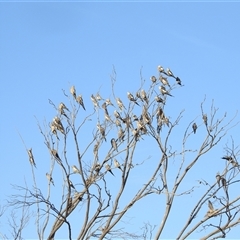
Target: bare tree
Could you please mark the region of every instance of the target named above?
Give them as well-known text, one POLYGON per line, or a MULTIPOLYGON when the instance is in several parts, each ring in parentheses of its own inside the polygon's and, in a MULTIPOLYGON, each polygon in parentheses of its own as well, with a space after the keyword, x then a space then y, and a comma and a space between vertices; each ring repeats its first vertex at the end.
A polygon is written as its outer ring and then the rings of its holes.
MULTIPOLYGON (((179 127, 185 110, 181 111, 175 119, 167 114, 168 110, 167 103, 169 98, 173 98, 175 92, 180 90, 184 87, 179 77, 175 76, 171 70, 158 66, 157 76, 151 76, 149 81, 141 80, 140 87, 134 92, 127 92, 125 97, 120 99, 115 92, 116 76, 115 69, 111 75, 112 93, 112 98, 105 98, 98 92, 87 98, 78 93, 78 89, 72 86, 69 92, 62 91, 65 99, 58 106, 49 100, 50 105, 58 112, 49 123, 42 125, 37 123, 50 157, 50 169, 41 175, 46 175, 48 187, 47 195, 43 193, 35 177, 38 164, 38 156, 34 156, 34 149, 26 147, 32 169, 33 187, 15 187, 20 191, 27 191, 24 195, 20 194, 12 196, 9 200, 9 205, 15 208, 26 207, 35 209, 37 232, 39 239, 54 239, 62 227, 66 229, 69 239, 149 239, 160 239, 170 216, 176 214, 173 203, 182 197, 198 194, 197 201, 189 205, 184 214, 185 221, 178 221, 182 226, 175 239, 185 239, 195 232, 202 231, 202 239, 213 239, 226 237, 232 228, 239 224, 240 194, 234 192, 235 186, 239 181, 238 148, 234 146, 233 138, 231 147, 226 146, 226 155, 218 160, 227 162, 224 168, 212 173, 213 178, 209 181, 205 180, 205 173, 201 172, 198 183, 187 184, 188 176, 202 159, 206 155, 224 138, 230 129, 236 125, 233 121, 235 117, 227 121, 226 114, 218 118, 218 109, 214 107, 214 101, 209 112, 204 108, 205 98, 199 107, 200 118, 190 119, 189 124, 183 132, 183 137, 177 141, 172 140, 177 137, 175 132, 179 127), (147 219, 136 233, 125 229, 123 222, 127 225, 126 214, 130 214, 130 209, 137 208, 137 203, 150 198, 151 195, 162 200, 157 209, 161 208, 163 213, 156 224, 147 219), (136 159, 136 155, 139 148, 150 145, 155 147, 158 158, 151 162, 151 166, 146 176, 142 176, 142 168, 149 168, 149 158, 136 159), (131 184, 133 171, 141 179, 135 184, 130 197, 128 189, 131 184), (192 146, 192 139, 202 132, 194 148, 192 146), (54 180, 54 176, 62 174, 61 182, 54 180), (88 109, 85 103, 91 100, 92 108, 88 109), (52 201, 54 195, 58 195, 58 201, 52 201), (74 219, 78 219, 78 224, 73 223, 74 219)), ((15 229, 14 236, 19 236, 30 216, 23 213, 23 220, 19 227, 15 223, 10 225, 15 229)), ((149 208, 157 208, 149 203, 149 208)))

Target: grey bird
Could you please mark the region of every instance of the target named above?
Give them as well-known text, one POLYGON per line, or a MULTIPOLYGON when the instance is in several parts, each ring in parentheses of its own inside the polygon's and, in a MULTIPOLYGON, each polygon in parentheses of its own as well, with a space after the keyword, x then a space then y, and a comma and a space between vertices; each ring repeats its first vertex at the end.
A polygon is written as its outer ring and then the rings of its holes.
POLYGON ((170 87, 170 85, 167 79, 167 77, 163 77, 162 74, 159 78, 159 79, 163 85, 166 85, 170 87))
POLYGON ((110 106, 114 106, 110 99, 106 99, 105 102, 107 106, 112 105, 110 106))
POLYGON ((63 134, 65 134, 65 131, 63 126, 59 117, 54 117, 53 119, 53 123, 55 126, 57 130, 58 130, 63 134))
POLYGON ((164 86, 159 86, 159 89, 163 95, 167 94, 166 95, 172 96, 165 88, 164 86))
POLYGON ((147 95, 144 89, 142 89, 141 92, 141 99, 143 99, 147 104, 148 102, 148 100, 147 95))
POLYGON ((124 141, 124 139, 125 135, 123 130, 121 127, 118 132, 118 138, 120 141, 124 141))
POLYGON ((84 104, 83 100, 82 95, 78 95, 78 97, 76 99, 77 102, 81 105, 84 110, 86 110, 84 104))
POLYGON ((60 111, 64 109, 66 109, 68 112, 69 110, 65 105, 65 104, 61 102, 59 105, 58 110, 59 108, 59 112, 60 111))
POLYGON ((51 131, 55 136, 56 134, 57 139, 59 140, 57 133, 57 129, 54 123, 52 122, 50 126, 51 130, 51 131))
POLYGON ((61 162, 62 162, 60 158, 56 149, 51 149, 51 153, 55 159, 61 162))
POLYGON ((115 167, 121 169, 119 170, 123 171, 121 167, 119 162, 115 159, 114 158, 114 163, 115 167))
POLYGON ((154 76, 151 76, 150 79, 154 84, 157 80, 158 79, 154 76))
POLYGON ((79 169, 74 165, 72 165, 72 169, 74 174, 78 173, 81 174, 79 169))
POLYGON ((107 115, 109 114, 105 112, 105 119, 110 122, 112 122, 112 121, 109 115, 107 115))
POLYGON ((136 100, 130 92, 127 92, 128 99, 138 105, 139 105, 136 100))
POLYGON ((49 181, 54 185, 52 186, 55 186, 54 183, 53 179, 49 173, 46 173, 46 176, 49 181))
POLYGON ((91 98, 91 99, 93 103, 94 107, 99 107, 98 101, 97 100, 93 95, 92 93, 91 98))
POLYGON ((109 172, 114 176, 115 176, 111 170, 111 168, 109 164, 105 164, 105 167, 108 172, 109 172))
POLYGON ((203 114, 203 117, 202 117, 205 125, 207 126, 207 122, 208 118, 207 119, 207 114, 203 114))
POLYGON ((116 98, 116 101, 118 106, 120 110, 123 110, 123 108, 126 109, 122 102, 120 98, 116 98))
POLYGON ((71 180, 69 178, 69 183, 70 187, 76 190, 71 180))
POLYGON ((36 164, 34 160, 34 157, 32 153, 32 148, 28 149, 30 150, 27 150, 29 156, 29 160, 32 165, 36 168, 36 164))
POLYGON ((161 97, 157 96, 155 96, 155 101, 159 103, 164 103, 164 101, 161 97))
POLYGON ((100 163, 96 163, 95 167, 94 165, 94 169, 98 174, 99 172, 101 167, 100 163))
POLYGON ((120 123, 119 118, 118 120, 117 118, 115 122, 116 126, 121 127, 121 121, 120 123))
POLYGON ((105 133, 105 129, 99 124, 98 123, 97 127, 105 141, 106 141, 105 133))
POLYGON ((99 101, 103 99, 102 98, 98 92, 95 98, 98 102, 99 101))
POLYGON ((75 100, 76 98, 76 92, 74 84, 70 89, 70 92, 73 96, 75 100))
POLYGON ((168 67, 166 70, 166 74, 169 76, 174 77, 173 73, 172 72, 168 67))
POLYGON ((164 68, 160 65, 157 66, 159 67, 157 67, 159 72, 164 72, 164 68))
POLYGON ((221 177, 219 173, 217 173, 216 176, 217 183, 220 188, 220 185, 221 177))
POLYGON ((114 116, 117 118, 121 119, 120 113, 115 110, 114 111, 114 116))
POLYGON ((192 126, 194 134, 196 133, 197 128, 197 124, 194 122, 192 126))
POLYGON ((105 114, 109 115, 107 108, 107 105, 105 101, 102 105, 102 108, 105 110, 105 114))
POLYGON ((115 139, 113 138, 112 137, 111 142, 112 148, 118 152, 117 144, 115 139))

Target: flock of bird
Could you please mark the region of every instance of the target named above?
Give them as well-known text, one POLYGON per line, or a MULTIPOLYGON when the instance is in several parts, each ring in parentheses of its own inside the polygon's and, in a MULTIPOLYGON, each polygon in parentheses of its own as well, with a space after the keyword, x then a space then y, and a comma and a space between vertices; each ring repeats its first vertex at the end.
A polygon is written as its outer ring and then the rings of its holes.
MULTIPOLYGON (((106 121, 112 124, 115 124, 118 129, 118 138, 112 138, 110 142, 113 150, 118 152, 118 143, 124 141, 126 127, 127 128, 131 129, 133 136, 137 142, 142 135, 147 133, 147 124, 151 125, 153 120, 153 116, 156 115, 157 123, 157 133, 159 134, 163 125, 170 126, 170 122, 163 112, 163 105, 165 105, 167 96, 173 97, 171 93, 172 88, 168 80, 169 77, 175 79, 177 85, 182 86, 180 78, 175 76, 169 68, 165 69, 159 65, 157 68, 159 73, 159 77, 153 76, 150 77, 151 82, 155 87, 160 81, 159 94, 156 94, 153 101, 156 103, 156 110, 154 114, 149 114, 148 110, 150 103, 149 93, 147 94, 143 88, 134 95, 127 91, 127 97, 129 101, 138 106, 142 107, 142 113, 140 118, 133 114, 126 113, 127 109, 120 98, 116 97, 115 101, 118 107, 119 111, 115 109, 113 113, 115 119, 109 115, 108 108, 110 106, 114 106, 110 99, 103 99, 98 92, 94 97, 93 93, 90 98, 95 109, 100 109, 100 101, 103 101, 101 107, 104 111, 104 117, 106 121), (126 125, 125 130, 122 126, 122 123, 126 125), (136 127, 133 126, 134 122, 136 122, 136 127)), ((64 116, 69 119, 67 112, 70 112, 64 103, 61 102, 58 107, 59 115, 54 117, 50 125, 51 133, 55 135, 59 141, 58 131, 65 136, 66 131, 62 123, 61 116, 64 116)), ((75 87, 71 85, 70 92, 74 99, 79 105, 82 108, 86 111, 82 95, 77 95, 75 87)), ((97 128, 100 134, 100 138, 107 142, 105 124, 98 123, 97 128)), ((36 165, 32 151, 30 148, 28 152, 30 162, 35 168, 36 165)), ((61 160, 56 149, 51 149, 52 156, 59 162, 61 162, 61 160)), ((107 163, 105 165, 106 171, 114 176, 111 166, 107 163)), ((115 159, 113 160, 114 166, 122 171, 121 164, 115 159)), ((48 173, 46 173, 46 179, 54 185, 53 177, 48 173)), ((82 174, 78 168, 73 164, 72 169, 73 173, 77 173, 82 174)), ((209 214, 211 214, 215 211, 210 200, 209 203, 209 214)), ((197 130, 197 124, 194 122, 192 126, 193 132, 195 134, 197 130)), ((100 171, 101 165, 96 163, 95 168, 95 172, 100 171)), ((225 183, 223 179, 219 174, 218 179, 218 183, 222 182, 223 186, 225 183)), ((207 115, 203 114, 203 121, 207 127, 207 115)), ((93 152, 97 152, 99 143, 95 145, 93 152)), ((74 185, 70 182, 70 186, 75 189, 74 185)))

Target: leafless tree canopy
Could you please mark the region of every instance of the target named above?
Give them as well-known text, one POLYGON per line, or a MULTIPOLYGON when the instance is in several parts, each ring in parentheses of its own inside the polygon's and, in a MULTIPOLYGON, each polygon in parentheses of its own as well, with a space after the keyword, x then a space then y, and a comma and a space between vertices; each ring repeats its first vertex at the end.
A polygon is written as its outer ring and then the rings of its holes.
MULTIPOLYGON (((178 216, 178 211, 174 206, 181 198, 192 203, 184 211, 183 216, 179 216, 178 227, 179 231, 176 236, 170 236, 179 239, 186 239, 197 231, 203 239, 214 239, 227 237, 230 231, 239 224, 240 195, 239 191, 234 191, 239 185, 239 165, 237 160, 239 151, 231 138, 231 146, 226 145, 225 154, 216 161, 225 162, 224 168, 220 169, 216 172, 206 165, 206 172, 202 171, 191 183, 188 178, 209 151, 213 151, 215 146, 224 139, 229 130, 236 125, 235 117, 228 120, 225 114, 219 117, 213 101, 210 110, 204 107, 205 100, 198 106, 200 117, 188 120, 188 126, 181 125, 181 120, 184 114, 184 110, 180 112, 175 119, 168 115, 168 100, 179 102, 174 94, 182 91, 184 82, 169 69, 158 66, 157 72, 146 81, 142 79, 139 88, 132 92, 128 92, 120 98, 115 92, 116 74, 114 69, 111 78, 112 92, 107 96, 102 96, 100 91, 86 97, 74 86, 63 92, 62 103, 55 103, 49 99, 49 105, 58 112, 44 124, 37 123, 45 144, 41 148, 49 150, 50 168, 41 173, 43 180, 48 187, 47 194, 36 179, 36 174, 39 170, 40 156, 35 155, 32 146, 26 146, 26 158, 31 166, 32 183, 24 186, 14 186, 17 193, 9 198, 7 207, 13 209, 9 221, 11 236, 7 236, 8 232, 0 231, 1 239, 22 239, 26 237, 29 221, 35 221, 38 239, 54 239, 61 238, 61 229, 65 229, 68 239, 160 239, 171 216, 178 216), (135 212, 130 209, 138 209, 138 204, 142 201, 146 202, 148 208, 157 211, 157 222, 151 222, 151 217, 146 215, 146 221, 138 226, 138 231, 132 231, 128 226, 129 217, 135 212), (142 157, 137 151, 148 147, 155 150, 154 158, 142 157), (153 198, 159 199, 159 205, 150 203, 153 198), (212 175, 211 179, 205 179, 205 174, 212 175), (93 106, 89 107, 88 101, 92 102, 93 106), (16 217, 17 211, 21 217, 16 217), (196 144, 192 143, 195 138, 196 144)), ((0 216, 5 213, 2 209, 0 216)))

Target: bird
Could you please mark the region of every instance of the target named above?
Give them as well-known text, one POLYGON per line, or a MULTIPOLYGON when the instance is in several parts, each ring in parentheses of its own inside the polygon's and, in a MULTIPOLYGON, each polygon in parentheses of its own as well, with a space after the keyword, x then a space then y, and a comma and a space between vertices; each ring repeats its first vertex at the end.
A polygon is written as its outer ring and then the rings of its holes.
POLYGON ((216 178, 219 188, 220 186, 221 177, 219 173, 217 173, 216 178))
POLYGON ((154 76, 151 76, 150 79, 154 84, 157 80, 158 79, 154 76))
POLYGON ((105 129, 99 124, 98 123, 97 127, 105 141, 106 141, 105 133, 105 129))
POLYGON ((97 100, 93 95, 92 93, 91 98, 91 99, 93 103, 94 107, 99 107, 98 101, 97 100))
POLYGON ((63 126, 59 117, 54 117, 53 119, 53 123, 55 126, 57 130, 58 130, 63 134, 65 134, 65 131, 63 126))
POLYGON ((83 101, 82 95, 78 95, 76 99, 76 100, 82 107, 82 108, 86 111, 83 101))
POLYGON ((57 133, 57 129, 54 123, 52 122, 50 126, 51 130, 51 131, 55 136, 56 134, 57 139, 59 140, 57 133))
POLYGON ((164 68, 160 65, 157 66, 159 67, 157 67, 159 72, 164 72, 164 68))
POLYGON ((175 77, 172 72, 168 67, 166 70, 166 73, 168 76, 175 77))
POLYGON ((76 98, 76 92, 74 84, 70 89, 70 92, 73 96, 75 100, 76 98))
POLYGON ((130 92, 127 92, 128 99, 138 105, 139 105, 136 100, 130 92))
POLYGON ((51 153, 55 159, 56 158, 58 161, 62 162, 60 158, 56 149, 51 149, 51 153))
POLYGON ((118 111, 114 110, 114 116, 117 118, 121 119, 120 113, 118 111))
POLYGON ((105 112, 105 119, 108 121, 112 122, 112 121, 109 115, 105 112))
POLYGON ((115 122, 116 126, 121 127, 121 123, 118 118, 117 120, 116 118, 115 122))
POLYGON ((111 141, 112 148, 118 152, 117 144, 114 138, 112 138, 111 141))
POLYGON ((121 167, 119 162, 115 159, 114 158, 114 163, 115 167, 121 169, 119 170, 123 171, 121 167))
POLYGON ((71 180, 69 179, 68 179, 70 187, 71 187, 76 190, 71 180))
POLYGON ((123 110, 123 108, 126 109, 122 102, 120 98, 116 98, 116 101, 118 106, 120 110, 123 110))
POLYGON ((105 102, 107 107, 109 105, 114 106, 111 101, 110 99, 106 99, 105 102))
POLYGON ((182 85, 181 82, 180 78, 178 77, 176 77, 176 80, 177 84, 182 85))
POLYGON ((68 112, 69 110, 64 103, 61 102, 59 105, 58 109, 61 110, 66 109, 68 112))
POLYGON ((111 170, 111 168, 109 164, 105 164, 105 166, 106 170, 110 172, 113 176, 115 176, 111 170))
POLYGON ((155 101, 159 103, 164 103, 164 101, 161 97, 157 96, 155 96, 155 101))
POLYGON ((98 92, 95 98, 98 102, 99 101, 103 99, 102 98, 98 92))
POLYGON ((144 89, 142 89, 141 92, 141 97, 147 104, 148 102, 148 100, 147 95, 144 89))
POLYGON ((208 204, 208 208, 209 208, 206 215, 204 216, 206 217, 210 217, 214 215, 218 210, 219 209, 214 209, 214 208, 211 201, 209 199, 208 204))
POLYGON ((205 124, 207 127, 207 123, 208 117, 207 119, 207 114, 203 114, 203 117, 202 117, 205 124))
POLYGON ((192 126, 194 134, 196 133, 197 128, 197 124, 194 122, 192 126))
POLYGON ((165 88, 164 86, 159 86, 159 89, 163 95, 167 94, 166 95, 172 96, 165 88))
POLYGON ((72 165, 72 169, 74 174, 77 173, 81 174, 79 169, 74 165, 72 165))
POLYGON ((27 150, 29 156, 29 160, 32 165, 36 168, 36 164, 34 160, 34 157, 32 153, 32 148, 28 149, 30 150, 27 150))
POLYGON ((52 186, 55 186, 54 183, 53 179, 49 173, 46 173, 46 176, 49 181, 54 185, 52 186))
POLYGON ((99 172, 101 167, 100 163, 96 163, 94 167, 94 169, 98 174, 99 172))
POLYGON ((231 156, 224 156, 221 158, 231 162, 233 159, 231 156))
POLYGON ((118 138, 120 141, 124 141, 124 139, 125 135, 123 130, 121 127, 118 132, 118 138))
POLYGON ((166 85, 170 87, 170 85, 167 79, 167 77, 162 77, 164 76, 160 75, 159 79, 163 85, 166 85))

